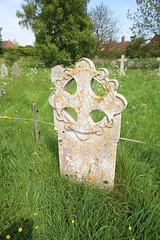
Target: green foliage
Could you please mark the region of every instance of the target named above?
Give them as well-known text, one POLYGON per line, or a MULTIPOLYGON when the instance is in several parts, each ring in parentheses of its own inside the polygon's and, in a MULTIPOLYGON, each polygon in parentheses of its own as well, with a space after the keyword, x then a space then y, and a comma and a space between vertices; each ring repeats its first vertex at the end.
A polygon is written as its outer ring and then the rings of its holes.
POLYGON ((139 34, 139 36, 147 36, 151 35, 156 34, 160 35, 160 0, 137 0, 138 7, 136 12, 134 14, 130 13, 130 11, 129 9, 128 15, 128 19, 132 20, 133 21, 133 25, 131 29, 132 30, 134 34, 139 34))
POLYGON ((2 48, 2 55, 4 59, 5 63, 11 65, 21 57, 34 56, 36 56, 36 51, 35 47, 31 46, 24 47, 20 46, 17 48, 2 48))
POLYGON ((145 58, 158 57, 160 54, 160 43, 152 43, 152 42, 148 44, 145 43, 145 39, 143 38, 137 38, 137 39, 131 42, 127 47, 126 51, 126 55, 130 57, 131 58, 145 58))
POLYGON ((105 50, 100 52, 99 56, 101 57, 99 58, 116 59, 121 58, 121 55, 126 55, 126 51, 124 50, 112 50, 110 51, 106 48, 105 50))
POLYGON ((31 2, 25 2, 25 4, 22 4, 23 13, 17 10, 17 16, 22 19, 19 23, 25 27, 31 27, 35 35, 36 39, 36 44, 37 50, 42 60, 48 63, 55 64, 77 60, 83 56, 90 57, 93 55, 95 48, 95 39, 92 34, 93 34, 93 27, 91 22, 87 13, 87 4, 88 0, 72 0, 68 1, 64 0, 57 1, 57 0, 52 1, 50 0, 35 0, 31 2))
MULTIPOLYGON (((160 148, 152 145, 139 144, 120 140, 118 144, 116 165, 115 186, 109 191, 85 184, 74 183, 60 176, 58 158, 58 141, 54 126, 45 124, 39 122, 40 139, 39 144, 36 143, 34 133, 34 121, 7 119, 0 119, 0 182, 1 186, 0 201, 0 239, 5 240, 7 235, 11 235, 10 239, 35 240, 71 240, 132 240, 159 240, 160 205, 159 207, 160 148), (22 227, 22 232, 17 231, 22 227)), ((122 114, 121 137, 135 139, 153 144, 159 143, 160 115, 160 109, 159 105, 160 91, 158 69, 145 71, 141 70, 136 71, 126 70, 126 76, 120 76, 116 70, 116 67, 112 67, 103 60, 98 62, 98 67, 108 67, 110 74, 110 79, 118 79, 120 86, 118 92, 126 97, 129 104, 122 114)), ((0 100, 0 116, 4 116, 33 119, 32 103, 36 102, 38 111, 38 120, 46 122, 53 123, 53 110, 48 101, 48 95, 56 89, 50 80, 50 69, 39 63, 27 58, 22 62, 18 63, 20 68, 20 77, 13 76, 9 67, 9 76, 1 78, 1 83, 6 92, 0 100)), ((96 82, 93 88, 98 94, 103 91, 96 82)))
POLYGON ((35 47, 31 46, 26 46, 24 47, 20 46, 16 49, 18 53, 20 56, 36 56, 37 55, 35 47))
POLYGON ((16 49, 14 48, 3 48, 4 54, 4 59, 6 64, 11 65, 19 59, 19 55, 16 49))

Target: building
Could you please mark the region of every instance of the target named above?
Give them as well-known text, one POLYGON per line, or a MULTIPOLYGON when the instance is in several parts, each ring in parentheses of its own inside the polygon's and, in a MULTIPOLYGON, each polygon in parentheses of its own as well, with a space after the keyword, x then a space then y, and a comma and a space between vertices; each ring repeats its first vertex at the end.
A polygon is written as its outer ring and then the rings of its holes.
MULTIPOLYGON (((123 36, 121 42, 119 43, 112 43, 114 44, 111 43, 109 47, 109 51, 116 50, 126 50, 128 45, 132 42, 131 41, 125 41, 125 36, 123 36)), ((132 37, 131 38, 132 41, 135 40, 136 40, 137 36, 135 35, 132 37)))
POLYGON ((10 48, 8 47, 13 48, 17 48, 17 46, 16 46, 9 40, 7 41, 2 41, 2 45, 0 47, 5 48, 10 48))
POLYGON ((151 41, 149 41, 155 43, 159 42, 160 44, 160 35, 155 35, 151 41))
MULTIPOLYGON (((112 40, 110 40, 110 41, 106 46, 105 44, 101 46, 101 50, 99 51, 103 51, 107 49, 109 50, 107 51, 112 51, 116 50, 114 51, 126 50, 128 45, 133 41, 137 39, 137 35, 133 35, 135 36, 131 36, 131 41, 125 41, 125 36, 123 36, 121 42, 117 43, 116 42, 112 42, 112 40)), ((146 45, 150 43, 150 42, 153 43, 157 43, 159 42, 160 44, 160 37, 159 35, 155 35, 151 40, 146 40, 146 42, 142 45, 146 45)))

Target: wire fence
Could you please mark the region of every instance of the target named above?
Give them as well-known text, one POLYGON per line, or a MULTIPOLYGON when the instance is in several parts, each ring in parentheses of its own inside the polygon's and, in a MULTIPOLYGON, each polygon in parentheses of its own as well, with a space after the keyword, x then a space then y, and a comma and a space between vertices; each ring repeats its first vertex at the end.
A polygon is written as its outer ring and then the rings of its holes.
MULTIPOLYGON (((0 116, 1 119, 12 119, 19 120, 30 121, 34 121, 34 123, 37 122, 37 123, 41 123, 50 125, 54 126, 54 124, 52 123, 41 121, 37 120, 35 121, 34 119, 22 118, 12 117, 0 116)), ((122 140, 132 142, 143 144, 149 145, 156 146, 160 147, 160 144, 154 144, 141 141, 133 139, 129 139, 120 137, 119 139, 122 140)), ((160 129, 152 129, 152 131, 155 131, 160 130, 160 129)), ((148 130, 150 130, 149 128, 148 130)), ((117 140, 116 138, 115 140, 117 140)))

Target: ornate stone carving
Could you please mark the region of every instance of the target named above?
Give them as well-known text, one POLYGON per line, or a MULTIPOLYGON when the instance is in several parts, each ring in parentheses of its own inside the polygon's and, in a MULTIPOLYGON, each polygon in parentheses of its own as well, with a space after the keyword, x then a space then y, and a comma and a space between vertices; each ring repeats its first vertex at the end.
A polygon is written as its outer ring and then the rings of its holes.
POLYGON ((117 93, 118 85, 118 81, 114 79, 109 80, 109 73, 107 69, 102 68, 97 71, 92 61, 86 58, 81 58, 76 64, 74 69, 67 68, 63 72, 63 78, 55 80, 56 91, 49 96, 49 101, 54 109, 54 118, 55 130, 58 130, 59 147, 60 167, 61 173, 66 174, 67 176, 71 175, 79 181, 86 179, 93 182, 106 184, 108 181, 108 185, 113 185, 114 178, 116 147, 120 132, 120 118, 121 112, 125 109, 127 102, 123 96, 117 93), (102 84, 106 92, 104 96, 99 96, 94 93, 92 86, 93 79, 95 79, 102 84), (93 110, 100 110, 105 113, 105 117, 99 122, 95 123, 92 118, 92 114, 93 110), (77 89, 74 94, 70 94, 67 90, 68 86, 73 79, 76 81, 77 89), (67 107, 73 108, 77 114, 77 119, 74 119, 69 112, 67 107))

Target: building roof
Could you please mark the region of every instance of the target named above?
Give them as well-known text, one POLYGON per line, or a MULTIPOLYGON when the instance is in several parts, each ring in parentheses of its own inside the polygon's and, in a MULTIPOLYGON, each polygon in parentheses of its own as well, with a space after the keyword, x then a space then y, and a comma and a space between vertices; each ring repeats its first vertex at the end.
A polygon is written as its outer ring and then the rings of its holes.
POLYGON ((125 41, 127 42, 115 43, 109 47, 109 51, 116 50, 126 50, 127 47, 130 42, 131 41, 125 41))
POLYGON ((5 47, 17 48, 17 46, 16 46, 9 40, 7 41, 2 41, 2 45, 0 47, 1 47, 4 48, 2 47, 7 48, 5 47))
POLYGON ((160 42, 160 35, 155 35, 151 41, 152 42, 160 42))

